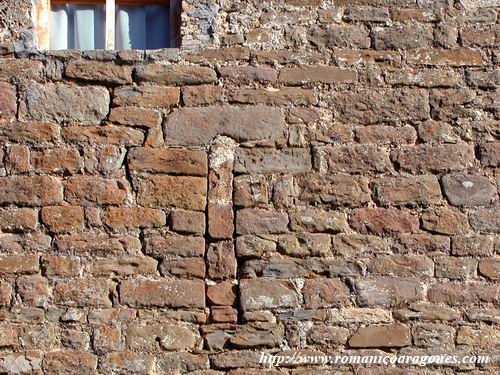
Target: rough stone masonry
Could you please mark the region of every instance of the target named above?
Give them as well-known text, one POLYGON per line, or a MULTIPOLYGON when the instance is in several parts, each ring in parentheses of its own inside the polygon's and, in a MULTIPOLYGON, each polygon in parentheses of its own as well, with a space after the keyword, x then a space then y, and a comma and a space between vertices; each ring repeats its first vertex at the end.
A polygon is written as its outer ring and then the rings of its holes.
POLYGON ((183 48, 153 51, 36 51, 31 1, 3 0, 0 4, 0 373, 85 374, 301 375, 310 374, 498 374, 498 362, 420 367, 409 365, 390 367, 355 365, 261 368, 260 353, 291 353, 298 350, 309 354, 498 355, 500 338, 499 280, 500 276, 500 36, 498 0, 185 0, 182 5, 183 48))

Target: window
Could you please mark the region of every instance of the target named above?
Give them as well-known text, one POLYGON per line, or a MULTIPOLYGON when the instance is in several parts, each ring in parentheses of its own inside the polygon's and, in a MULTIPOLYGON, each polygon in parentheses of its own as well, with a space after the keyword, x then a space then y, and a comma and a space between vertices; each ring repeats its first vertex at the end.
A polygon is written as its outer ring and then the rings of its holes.
POLYGON ((37 33, 39 49, 63 50, 68 49, 92 50, 99 49, 115 50, 134 49, 155 49, 178 46, 179 42, 180 7, 178 0, 38 0, 37 11, 37 33))

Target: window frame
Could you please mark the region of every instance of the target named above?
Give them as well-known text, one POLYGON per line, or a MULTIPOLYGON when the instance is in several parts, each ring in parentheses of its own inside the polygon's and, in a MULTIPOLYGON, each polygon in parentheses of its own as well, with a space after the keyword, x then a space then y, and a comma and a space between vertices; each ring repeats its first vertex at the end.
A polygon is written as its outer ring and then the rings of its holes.
POLYGON ((116 4, 133 5, 149 5, 168 4, 170 12, 170 28, 169 32, 170 38, 170 46, 165 48, 172 48, 179 47, 181 39, 180 36, 180 0, 38 0, 36 4, 36 12, 35 29, 37 37, 37 48, 40 50, 50 50, 50 28, 51 4, 105 4, 106 8, 105 13, 105 50, 115 50, 115 30, 116 8, 116 4))

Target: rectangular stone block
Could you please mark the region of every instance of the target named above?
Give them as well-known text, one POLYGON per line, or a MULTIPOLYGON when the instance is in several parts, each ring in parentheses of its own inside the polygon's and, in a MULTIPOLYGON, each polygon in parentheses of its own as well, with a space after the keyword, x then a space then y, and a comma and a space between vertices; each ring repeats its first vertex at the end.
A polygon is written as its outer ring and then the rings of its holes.
POLYGON ((201 280, 181 280, 173 279, 151 280, 141 277, 135 279, 122 282, 119 289, 121 303, 133 307, 160 307, 183 308, 205 308, 205 283, 201 280))
POLYGON ((129 168, 132 172, 141 173, 160 173, 199 176, 206 176, 208 172, 208 167, 207 154, 201 151, 172 149, 160 149, 145 147, 131 149, 128 154, 128 162, 129 168))
POLYGON ((310 171, 312 167, 311 162, 311 157, 309 149, 295 148, 282 149, 260 148, 238 148, 235 157, 235 161, 234 168, 235 172, 246 173, 263 173, 261 174, 278 173, 285 171, 288 173, 304 173, 310 171))
POLYGON ((207 179, 203 177, 171 176, 152 176, 152 177, 139 180, 138 187, 137 201, 139 205, 155 208, 162 208, 173 207, 185 209, 201 211, 205 210, 207 190, 207 179))

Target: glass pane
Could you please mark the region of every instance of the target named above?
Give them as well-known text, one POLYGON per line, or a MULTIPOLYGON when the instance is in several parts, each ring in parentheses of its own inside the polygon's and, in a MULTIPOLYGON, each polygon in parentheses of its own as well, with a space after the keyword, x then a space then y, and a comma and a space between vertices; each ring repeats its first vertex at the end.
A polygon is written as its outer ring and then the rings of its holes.
POLYGON ((169 10, 168 6, 156 5, 150 5, 146 6, 136 5, 118 5, 116 12, 116 26, 115 47, 117 50, 124 49, 152 49, 165 48, 169 46, 169 31, 170 27, 169 10))
POLYGON ((146 49, 155 49, 170 47, 169 37, 170 25, 170 16, 168 7, 160 5, 151 5, 146 7, 146 49))
POLYGON ((146 14, 144 6, 118 5, 116 12, 116 24, 115 47, 117 50, 126 49, 146 49, 146 14))
POLYGON ((51 10, 51 19, 50 32, 51 36, 50 45, 50 49, 78 49, 85 50, 104 49, 105 43, 105 6, 100 4, 77 4, 73 5, 57 4, 53 4, 51 10))

